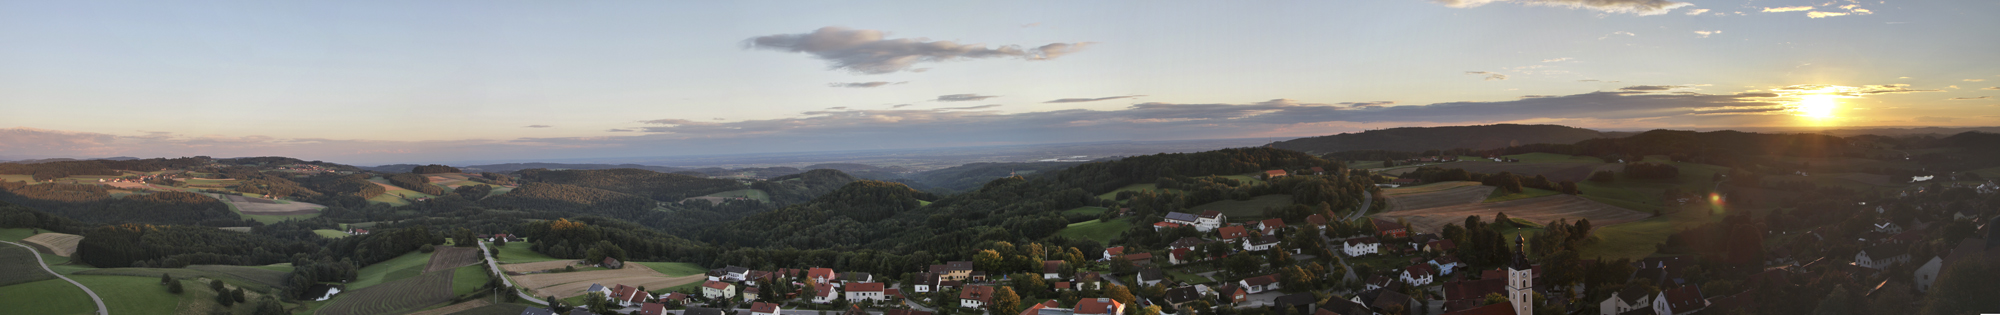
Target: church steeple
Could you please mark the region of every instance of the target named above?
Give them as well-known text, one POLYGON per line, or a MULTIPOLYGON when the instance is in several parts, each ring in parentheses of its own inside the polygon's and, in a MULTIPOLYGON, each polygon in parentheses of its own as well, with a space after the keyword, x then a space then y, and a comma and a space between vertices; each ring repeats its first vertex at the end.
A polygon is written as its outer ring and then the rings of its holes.
POLYGON ((1512 261, 1507 265, 1508 284, 1507 288, 1509 301, 1517 315, 1532 315, 1532 301, 1533 297, 1532 282, 1534 267, 1526 258, 1525 241, 1524 236, 1517 236, 1516 245, 1512 261))

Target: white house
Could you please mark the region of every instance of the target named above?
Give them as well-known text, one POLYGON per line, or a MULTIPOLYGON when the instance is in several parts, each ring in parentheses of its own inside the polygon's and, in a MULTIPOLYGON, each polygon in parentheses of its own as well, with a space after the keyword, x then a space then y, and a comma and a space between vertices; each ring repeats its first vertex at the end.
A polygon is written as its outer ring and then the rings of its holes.
POLYGON ((966 286, 961 292, 960 297, 961 307, 970 308, 979 308, 984 307, 991 300, 994 290, 992 286, 966 286))
POLYGON ((1703 298, 1698 286, 1688 285, 1673 289, 1664 290, 1654 297, 1653 308, 1656 315, 1684 315, 1693 313, 1708 306, 1707 300, 1703 298))
POLYGON ((1452 255, 1446 255, 1430 260, 1428 263, 1436 269, 1438 275, 1450 275, 1454 270, 1464 266, 1465 265, 1452 255))
POLYGON ((1239 284, 1250 294, 1256 294, 1261 292, 1279 289, 1280 286, 1275 274, 1255 277, 1239 280, 1239 284))
POLYGON ((1363 237, 1361 238, 1349 239, 1344 242, 1343 247, 1343 252, 1350 257, 1355 257, 1377 253, 1380 243, 1373 237, 1363 237))
POLYGON ((781 305, 774 303, 754 302, 751 307, 751 315, 780 315, 782 311, 781 305))
POLYGON ((1890 234, 1895 234, 1903 232, 1903 228, 1900 226, 1892 222, 1881 222, 1874 225, 1874 231, 1890 234))
POLYGON ((711 300, 732 298, 736 295, 735 285, 730 283, 718 281, 708 281, 703 284, 702 290, 703 296, 711 300))
POLYGON ((1157 284, 1165 279, 1165 273, 1158 268, 1148 267, 1139 271, 1135 276, 1135 280, 1142 286, 1149 286, 1157 284))
POLYGON ((601 284, 593 283, 586 291, 585 290, 586 294, 591 293, 597 293, 606 298, 607 300, 616 301, 614 297, 613 291, 609 288, 601 285, 601 284))
POLYGON ((1204 232, 1218 228, 1226 221, 1226 216, 1218 211, 1207 211, 1199 215, 1197 222, 1195 224, 1197 230, 1204 232))
POLYGON ((827 283, 820 283, 815 286, 815 296, 812 297, 811 301, 812 303, 821 304, 831 303, 832 301, 841 298, 839 288, 827 283))
POLYGON ((880 283, 848 283, 844 288, 847 299, 851 302, 856 302, 864 300, 885 301, 887 298, 884 285, 880 283))
POLYGON ((1600 303, 1600 315, 1615 315, 1638 309, 1651 307, 1651 302, 1653 295, 1649 294, 1645 288, 1636 285, 1626 287, 1600 303))
POLYGON ((1042 275, 1043 279, 1057 279, 1061 277, 1060 275, 1064 261, 1058 260, 1043 261, 1042 275))
POLYGON ((1854 261, 1857 266, 1880 270, 1910 260, 1910 256, 1907 252, 1907 248, 1895 245, 1879 245, 1859 251, 1856 255, 1854 261))
POLYGON ((1943 262, 1943 257, 1935 257, 1915 270, 1913 278, 1916 282, 1916 289, 1920 292, 1927 292, 1928 288, 1935 282, 1937 277, 1941 270, 1943 262))
POLYGON ((1420 286, 1424 286, 1433 282, 1434 278, 1434 274, 1431 270, 1431 265, 1417 264, 1405 268, 1401 276, 1401 280, 1412 285, 1420 286))
POLYGON ((1265 235, 1258 238, 1246 238, 1244 245, 1244 251, 1261 251, 1268 250, 1280 242, 1277 237, 1269 235, 1265 235))

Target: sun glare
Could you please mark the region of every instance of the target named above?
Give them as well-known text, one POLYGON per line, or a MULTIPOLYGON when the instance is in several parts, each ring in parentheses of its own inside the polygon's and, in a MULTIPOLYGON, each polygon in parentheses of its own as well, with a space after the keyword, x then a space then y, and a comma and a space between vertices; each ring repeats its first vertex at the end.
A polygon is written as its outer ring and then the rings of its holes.
POLYGON ((1800 116, 1817 119, 1822 119, 1833 118, 1835 110, 1839 107, 1837 100, 1838 96, 1832 95, 1807 95, 1799 97, 1801 99, 1797 104, 1796 108, 1800 116))

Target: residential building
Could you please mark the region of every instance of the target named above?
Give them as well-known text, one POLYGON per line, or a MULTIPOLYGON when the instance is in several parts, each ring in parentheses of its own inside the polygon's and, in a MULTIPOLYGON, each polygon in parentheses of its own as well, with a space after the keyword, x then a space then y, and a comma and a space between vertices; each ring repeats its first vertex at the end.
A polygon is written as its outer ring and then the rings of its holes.
POLYGON ((1198 216, 1198 219, 1195 225, 1198 231, 1202 231, 1204 232, 1218 228, 1226 221, 1226 216, 1222 213, 1218 211, 1206 211, 1198 216))
POLYGON ((1641 286, 1628 286, 1599 303, 1600 315, 1616 315, 1638 309, 1647 308, 1651 308, 1653 295, 1649 293, 1647 289, 1641 286))
POLYGON ((1934 283, 1943 266, 1944 258, 1940 256, 1937 256, 1922 265, 1914 271, 1913 279, 1916 283, 1916 289, 1920 292, 1927 292, 1928 288, 1934 283))
POLYGON ((755 302, 751 306, 751 311, 750 315, 779 315, 783 312, 781 305, 777 303, 755 302))
POLYGON ((1114 315, 1123 314, 1125 310, 1125 305, 1109 298, 1097 298, 1095 299, 1083 299, 1078 301, 1074 310, 1076 315, 1114 315))
POLYGON ((1280 241, 1278 237, 1270 235, 1264 235, 1254 238, 1247 238, 1244 242, 1244 251, 1261 251, 1268 250, 1279 244, 1280 241))
POLYGON ((666 314, 664 305, 659 303, 652 303, 648 302, 641 305, 641 309, 638 315, 662 315, 666 314))
POLYGON ((1059 279, 1062 268, 1065 262, 1060 260, 1050 260, 1042 262, 1042 279, 1059 279))
POLYGON ((1372 219, 1379 236, 1390 238, 1400 238, 1407 237, 1408 233, 1407 227, 1399 223, 1392 221, 1377 219, 1372 219))
POLYGON ((736 294, 735 285, 731 283, 718 281, 708 281, 703 284, 702 289, 703 296, 711 300, 733 298, 736 294))
POLYGON ((1376 254, 1379 250, 1380 242, 1373 237, 1363 237, 1345 240, 1343 245, 1342 252, 1350 257, 1357 257, 1365 255, 1376 254))
POLYGON ((1279 229, 1283 229, 1286 225, 1281 218, 1271 218, 1257 222, 1261 233, 1265 235, 1275 235, 1279 229))
POLYGON ((824 283, 829 283, 830 281, 837 280, 837 273, 835 273, 833 269, 827 268, 810 268, 807 274, 807 278, 816 280, 817 282, 824 283))
POLYGON ((1268 291, 1279 289, 1279 284, 1276 275, 1265 275, 1255 277, 1247 278, 1239 281, 1239 283, 1246 292, 1250 294, 1256 294, 1268 291))
POLYGON ((1401 275, 1401 280, 1407 283, 1418 286, 1424 286, 1433 282, 1433 273, 1430 265, 1422 264, 1416 264, 1404 268, 1403 272, 1401 275))
POLYGON ((1158 268, 1152 267, 1139 269, 1134 279, 1142 286, 1149 286, 1158 284, 1165 279, 1165 273, 1158 268))
POLYGON ((1200 217, 1194 214, 1178 212, 1168 212, 1163 219, 1163 222, 1187 225, 1197 225, 1200 221, 1200 217))
POLYGON ((991 302, 992 296, 994 293, 994 288, 990 286, 966 286, 961 292, 960 297, 961 307, 970 308, 982 308, 991 302))
POLYGON ((1248 236, 1247 229, 1239 225, 1237 226, 1229 226, 1220 228, 1218 231, 1220 239, 1226 242, 1233 242, 1248 236))
POLYGON ((1655 296, 1652 307, 1657 315, 1684 315, 1693 313, 1709 305, 1703 297, 1698 286, 1688 285, 1672 289, 1664 290, 1655 296))
POLYGON ((811 303, 822 304, 830 303, 834 300, 839 299, 841 296, 839 287, 833 285, 828 283, 820 283, 814 286, 814 290, 815 296, 811 296, 811 303))
POLYGON ((1883 244, 1860 250, 1856 255, 1854 261, 1856 266, 1874 269, 1881 270, 1894 265, 1906 262, 1911 259, 1907 251, 1908 246, 1892 244, 1883 244))
POLYGON ((843 289, 846 293, 846 298, 851 302, 856 302, 864 300, 887 301, 885 286, 880 283, 850 283, 845 285, 843 289))

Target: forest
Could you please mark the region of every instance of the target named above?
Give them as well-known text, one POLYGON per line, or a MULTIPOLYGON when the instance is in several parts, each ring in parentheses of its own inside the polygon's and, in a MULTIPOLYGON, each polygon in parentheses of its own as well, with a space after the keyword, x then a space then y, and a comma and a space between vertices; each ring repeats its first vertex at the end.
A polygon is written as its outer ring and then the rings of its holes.
POLYGON ((576 170, 527 169, 518 172, 520 179, 524 181, 571 185, 636 195, 664 202, 677 202, 685 198, 705 195, 720 192, 748 188, 743 183, 728 179, 705 178, 681 174, 663 173, 639 169, 576 170))

